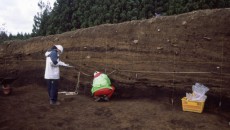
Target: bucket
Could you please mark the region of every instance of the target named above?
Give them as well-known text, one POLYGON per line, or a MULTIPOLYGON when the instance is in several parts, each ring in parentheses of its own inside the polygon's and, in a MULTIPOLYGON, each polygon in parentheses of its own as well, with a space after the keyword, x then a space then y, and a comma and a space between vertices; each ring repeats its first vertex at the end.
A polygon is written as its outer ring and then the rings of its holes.
POLYGON ((3 94, 6 95, 10 95, 12 90, 10 86, 8 85, 3 85, 2 88, 3 94))

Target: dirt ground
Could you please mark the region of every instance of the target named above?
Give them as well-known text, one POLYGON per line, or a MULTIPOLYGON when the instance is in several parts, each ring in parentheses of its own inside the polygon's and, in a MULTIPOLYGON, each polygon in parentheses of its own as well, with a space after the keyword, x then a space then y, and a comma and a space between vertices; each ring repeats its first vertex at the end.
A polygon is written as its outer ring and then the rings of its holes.
POLYGON ((211 110, 207 108, 204 109, 203 113, 183 112, 182 110, 180 98, 174 100, 174 105, 171 104, 168 97, 161 96, 149 98, 127 98, 115 97, 109 102, 96 102, 90 97, 81 92, 77 95, 68 96, 63 94, 59 94, 59 99, 62 105, 56 106, 50 106, 49 104, 47 91, 45 87, 34 84, 31 84, 26 86, 13 89, 13 94, 5 97, 2 93, 0 96, 0 108, 1 112, 0 119, 0 130, 60 130, 91 130, 89 129, 106 130, 110 129, 119 130, 148 130, 152 129, 161 130, 173 130, 177 129, 186 130, 218 130, 216 129, 226 130, 230 130, 229 120, 230 122, 230 111, 213 109, 211 110))
POLYGON ((142 130, 154 129, 167 130, 182 129, 211 130, 222 129, 220 130, 230 129, 230 47, 229 40, 230 42, 230 8, 226 9, 200 10, 178 15, 154 17, 149 19, 132 21, 116 24, 107 24, 44 37, 37 37, 26 40, 18 41, 10 41, 0 45, 0 78, 11 78, 15 80, 11 85, 13 88, 13 94, 5 97, 0 89, 0 130, 28 130, 75 129, 79 130, 100 129, 142 130), (64 48, 64 52, 60 57, 61 60, 75 67, 73 68, 61 68, 60 90, 69 91, 75 90, 75 86, 80 72, 79 83, 79 95, 71 96, 59 95, 60 106, 49 106, 47 90, 44 81, 45 58, 44 53, 55 44, 61 44, 64 48), (117 88, 116 93, 110 102, 94 102, 90 94, 90 85, 92 82, 92 76, 95 71, 100 71, 108 74, 117 88), (201 114, 182 111, 181 98, 185 96, 186 92, 192 92, 191 87, 197 82, 202 83, 210 89, 207 94, 208 97, 205 103, 204 112, 201 114))

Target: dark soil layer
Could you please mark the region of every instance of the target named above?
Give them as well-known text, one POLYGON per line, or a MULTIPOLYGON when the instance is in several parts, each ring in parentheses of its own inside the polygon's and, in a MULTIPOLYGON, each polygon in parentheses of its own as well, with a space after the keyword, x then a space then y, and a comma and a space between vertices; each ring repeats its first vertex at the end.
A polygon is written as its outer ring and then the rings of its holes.
MULTIPOLYGON (((0 95, 1 106, 0 107, 1 111, 0 126, 0 130, 49 130, 53 129, 58 130, 90 130, 88 129, 106 130, 110 129, 115 130, 119 129, 124 130, 150 130, 154 129, 161 130, 168 130, 183 129, 194 130, 198 129, 203 130, 218 130, 216 129, 227 130, 230 128, 229 124, 230 118, 229 119, 230 112, 223 111, 217 107, 211 107, 205 105, 203 113, 183 112, 180 99, 175 98, 172 105, 171 100, 165 93, 165 90, 157 89, 159 90, 152 90, 158 93, 150 98, 142 97, 130 97, 122 98, 115 96, 112 98, 110 102, 96 102, 90 97, 81 93, 78 95, 72 96, 68 96, 60 94, 59 97, 61 104, 60 106, 49 106, 48 96, 46 88, 40 86, 35 84, 32 84, 17 88, 14 88, 12 95, 8 96, 0 95)), ((213 99, 209 98, 207 102, 213 99)))

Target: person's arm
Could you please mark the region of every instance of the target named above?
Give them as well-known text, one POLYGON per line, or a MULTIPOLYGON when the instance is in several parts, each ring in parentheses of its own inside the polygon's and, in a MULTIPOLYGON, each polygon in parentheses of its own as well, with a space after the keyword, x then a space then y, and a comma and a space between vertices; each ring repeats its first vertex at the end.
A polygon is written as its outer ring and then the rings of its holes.
POLYGON ((106 75, 106 80, 109 85, 111 85, 111 82, 108 76, 106 74, 105 77, 106 75))
POLYGON ((58 59, 58 55, 57 51, 52 51, 50 55, 51 60, 53 64, 53 65, 58 66, 65 66, 69 67, 69 64, 67 64, 63 62, 58 59))
POLYGON ((52 61, 54 65, 57 65, 58 63, 58 56, 57 51, 52 51, 50 54, 51 61, 52 61))

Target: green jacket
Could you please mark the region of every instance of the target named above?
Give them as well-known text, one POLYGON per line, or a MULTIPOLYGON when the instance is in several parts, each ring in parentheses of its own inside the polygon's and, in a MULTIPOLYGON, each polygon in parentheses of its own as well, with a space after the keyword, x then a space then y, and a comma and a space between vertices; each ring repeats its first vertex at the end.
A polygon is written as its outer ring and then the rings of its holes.
POLYGON ((92 94, 96 91, 103 88, 107 88, 112 89, 111 84, 111 82, 107 75, 102 73, 102 75, 101 73, 98 77, 94 78, 93 83, 93 85, 91 86, 93 86, 91 90, 92 94))

